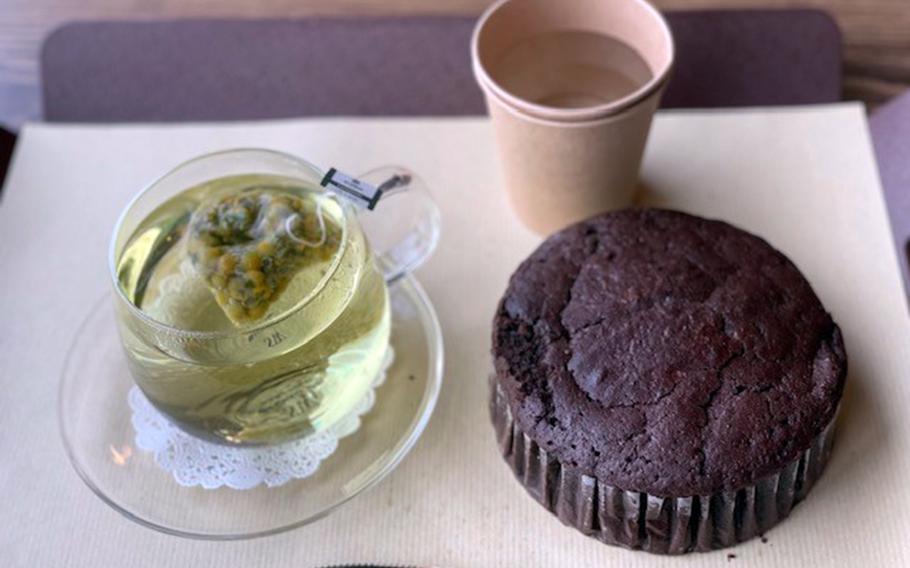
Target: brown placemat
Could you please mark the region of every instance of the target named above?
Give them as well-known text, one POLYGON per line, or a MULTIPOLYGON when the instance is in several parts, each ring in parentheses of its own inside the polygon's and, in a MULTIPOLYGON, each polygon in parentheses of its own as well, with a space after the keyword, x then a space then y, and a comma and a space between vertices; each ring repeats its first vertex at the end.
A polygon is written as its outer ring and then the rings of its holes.
POLYGON ((905 293, 910 297, 910 93, 906 93, 878 109, 870 120, 870 129, 876 155, 887 210, 904 284, 905 293))
MULTIPOLYGON (((483 114, 484 104, 469 70, 468 45, 474 18, 456 17, 275 20, 208 20, 148 22, 87 22, 68 24, 47 37, 42 53, 43 101, 46 120, 66 122, 193 121, 333 115, 450 115, 483 114)), ((817 9, 669 12, 668 18, 676 36, 678 65, 663 102, 665 108, 819 103, 839 100, 841 89, 840 34, 834 21, 817 9)), ((0 181, 5 173, 15 137, 0 129, 0 181)))
MULTIPOLYGON (((66 25, 47 38, 42 55, 44 110, 47 121, 78 122, 225 120, 334 115, 465 115, 485 113, 482 98, 470 72, 468 45, 475 18, 422 17, 282 20, 209 20, 154 22, 87 22, 66 25)), ((717 107, 819 103, 839 100, 841 92, 840 34, 835 23, 823 12, 813 10, 678 11, 667 14, 677 42, 678 63, 664 100, 664 107, 717 107)))

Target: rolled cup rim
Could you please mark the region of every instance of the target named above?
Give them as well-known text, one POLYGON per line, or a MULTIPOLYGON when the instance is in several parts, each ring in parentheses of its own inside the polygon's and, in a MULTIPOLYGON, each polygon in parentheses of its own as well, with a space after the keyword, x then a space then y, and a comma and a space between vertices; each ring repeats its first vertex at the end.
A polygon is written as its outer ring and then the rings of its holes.
POLYGON ((654 17, 667 41, 669 51, 666 64, 643 85, 628 95, 601 104, 572 109, 566 109, 534 103, 513 95, 494 80, 482 65, 479 54, 480 34, 486 23, 500 7, 515 0, 498 0, 484 11, 475 25, 471 37, 471 47, 472 71, 478 84, 486 93, 496 95, 498 100, 513 110, 520 111, 523 116, 532 117, 560 124, 575 122, 581 123, 598 121, 610 116, 619 114, 647 98, 665 85, 675 64, 675 45, 669 25, 659 10, 646 0, 627 0, 639 4, 654 17))
POLYGON ((668 81, 668 76, 664 82, 656 85, 633 104, 619 109, 612 113, 581 120, 560 120, 542 117, 528 113, 525 109, 515 107, 508 101, 501 98, 498 93, 488 88, 482 82, 480 86, 488 100, 488 104, 497 104, 510 114, 524 121, 544 126, 564 128, 581 128, 594 127, 618 120, 632 113, 638 107, 638 103, 642 103, 652 97, 660 95, 665 88, 668 81))

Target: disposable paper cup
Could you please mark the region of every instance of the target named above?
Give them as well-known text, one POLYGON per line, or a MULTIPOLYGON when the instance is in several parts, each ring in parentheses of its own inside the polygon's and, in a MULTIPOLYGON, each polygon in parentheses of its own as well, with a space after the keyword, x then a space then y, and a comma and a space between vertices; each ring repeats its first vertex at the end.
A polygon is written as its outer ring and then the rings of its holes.
POLYGON ((522 114, 493 97, 488 97, 488 107, 495 133, 506 186, 513 209, 525 225, 541 234, 548 234, 597 213, 629 206, 634 196, 642 157, 653 114, 658 104, 660 90, 624 112, 595 121, 567 123, 547 121, 522 114))
POLYGON ((599 212, 624 207, 631 203, 650 124, 672 67, 674 51, 671 33, 660 13, 644 0, 502 0, 486 10, 474 30, 471 47, 474 75, 484 92, 496 136, 508 194, 519 218, 533 230, 545 234, 599 212), (517 74, 508 64, 516 54, 532 62, 540 45, 536 38, 569 31, 582 31, 610 37, 633 49, 646 64, 650 77, 633 91, 607 99, 595 73, 586 74, 585 70, 600 65, 610 67, 611 50, 563 39, 552 42, 540 53, 540 69, 546 69, 548 58, 570 57, 573 62, 568 75, 556 76, 525 66, 531 73, 517 74), (563 88, 562 98, 572 97, 575 104, 555 105, 547 104, 548 89, 563 88))

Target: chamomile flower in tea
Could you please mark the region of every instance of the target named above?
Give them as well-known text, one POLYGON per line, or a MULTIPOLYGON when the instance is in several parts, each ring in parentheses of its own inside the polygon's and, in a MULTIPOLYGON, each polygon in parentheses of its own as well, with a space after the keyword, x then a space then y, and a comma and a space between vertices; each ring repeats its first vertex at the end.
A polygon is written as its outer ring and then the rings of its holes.
POLYGON ((217 302, 234 323, 239 324, 260 319, 273 301, 279 297, 295 274, 303 267, 327 261, 335 254, 341 241, 341 232, 337 224, 326 222, 320 202, 258 188, 252 188, 237 194, 229 194, 202 204, 191 216, 187 245, 192 263, 212 289, 217 302))

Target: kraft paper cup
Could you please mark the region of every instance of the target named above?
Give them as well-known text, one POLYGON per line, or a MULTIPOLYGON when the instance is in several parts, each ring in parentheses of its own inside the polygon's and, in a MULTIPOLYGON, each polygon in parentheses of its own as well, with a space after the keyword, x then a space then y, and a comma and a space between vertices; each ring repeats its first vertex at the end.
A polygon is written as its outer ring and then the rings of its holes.
MULTIPOLYGON (((471 49, 474 74, 485 95, 496 137, 508 193, 519 218, 533 230, 545 234, 597 213, 630 205, 636 187, 641 160, 651 123, 672 66, 674 55, 673 39, 664 18, 645 0, 500 0, 482 15, 473 33, 471 49), (518 50, 527 50, 530 39, 563 31, 583 31, 609 36, 632 48, 646 64, 651 77, 630 93, 607 99, 597 89, 596 76, 585 77, 583 69, 603 63, 613 55, 599 46, 590 49, 569 43, 555 45, 556 57, 561 49, 579 61, 571 81, 558 81, 544 73, 517 78, 507 64, 518 50), (542 104, 536 95, 547 96, 546 88, 567 85, 584 102, 570 106, 553 106, 542 104), (513 92, 505 86, 522 84, 521 93, 513 92), (536 90, 532 96, 521 96, 536 90)), ((551 44, 548 52, 541 55, 541 67, 555 52, 551 44)), ((533 51, 522 55, 533 60, 533 51)))
POLYGON ((626 207, 631 203, 637 186, 639 170, 652 118, 660 97, 659 91, 624 112, 592 122, 559 123, 539 119, 522 114, 493 97, 488 97, 488 107, 498 147, 507 191, 514 210, 525 225, 541 234, 549 234, 570 224, 600 212, 626 207))

